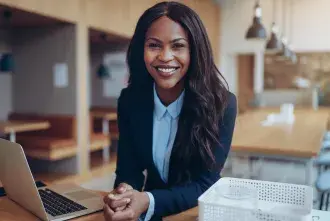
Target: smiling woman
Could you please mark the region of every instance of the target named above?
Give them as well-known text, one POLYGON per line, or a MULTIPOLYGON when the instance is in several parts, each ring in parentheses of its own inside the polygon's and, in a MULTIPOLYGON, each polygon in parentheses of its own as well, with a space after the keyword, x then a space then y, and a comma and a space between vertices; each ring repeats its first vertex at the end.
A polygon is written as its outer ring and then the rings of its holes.
POLYGON ((191 8, 176 2, 162 2, 146 10, 138 22, 128 50, 127 57, 130 73, 129 85, 121 93, 118 103, 119 138, 115 187, 114 194, 104 198, 105 204, 104 210, 106 220, 161 220, 161 218, 196 206, 198 197, 220 178, 220 172, 225 162, 230 148, 236 117, 236 97, 228 91, 226 82, 215 65, 209 40, 205 28, 198 15, 191 8), (143 170, 147 170, 147 177, 144 183, 143 170))

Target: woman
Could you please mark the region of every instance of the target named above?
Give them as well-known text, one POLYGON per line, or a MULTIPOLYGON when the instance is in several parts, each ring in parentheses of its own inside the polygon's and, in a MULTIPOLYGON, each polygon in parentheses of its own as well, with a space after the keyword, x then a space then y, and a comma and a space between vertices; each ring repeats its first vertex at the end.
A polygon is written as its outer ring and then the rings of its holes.
POLYGON ((114 194, 105 197, 104 213, 106 220, 159 220, 163 217, 189 209, 197 205, 197 198, 220 178, 220 172, 225 162, 230 148, 236 116, 236 97, 228 91, 224 80, 214 63, 210 43, 205 29, 199 17, 193 10, 182 4, 175 2, 161 2, 145 11, 139 20, 128 50, 127 59, 130 72, 129 86, 122 91, 118 103, 119 138, 115 187, 114 194), (147 177, 144 181, 143 170, 147 170, 147 177))

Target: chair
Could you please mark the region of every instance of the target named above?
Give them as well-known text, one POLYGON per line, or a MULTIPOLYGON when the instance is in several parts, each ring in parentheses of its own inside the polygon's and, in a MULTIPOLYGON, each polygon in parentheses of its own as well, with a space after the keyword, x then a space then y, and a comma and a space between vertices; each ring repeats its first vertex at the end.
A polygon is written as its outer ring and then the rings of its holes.
POLYGON ((322 142, 321 151, 329 151, 330 149, 330 140, 325 140, 322 142))
POLYGON ((323 136, 324 141, 330 141, 330 130, 329 130, 325 132, 324 137, 323 136))
POLYGON ((325 205, 325 210, 328 210, 329 199, 330 195, 330 171, 326 171, 322 173, 321 173, 319 177, 317 178, 316 185, 317 190, 321 193, 321 198, 319 208, 319 210, 322 210, 325 205), (326 197, 326 202, 324 206, 324 200, 326 197))
POLYGON ((316 158, 314 162, 315 164, 318 168, 318 175, 320 175, 322 171, 323 167, 326 171, 327 170, 329 166, 330 168, 330 152, 320 152, 319 156, 316 158))

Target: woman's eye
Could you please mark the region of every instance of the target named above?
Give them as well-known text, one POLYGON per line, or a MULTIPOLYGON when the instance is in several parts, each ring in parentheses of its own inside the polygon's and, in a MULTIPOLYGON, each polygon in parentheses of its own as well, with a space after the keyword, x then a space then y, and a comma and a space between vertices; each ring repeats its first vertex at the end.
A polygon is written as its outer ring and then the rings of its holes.
POLYGON ((156 43, 149 43, 148 46, 150 48, 160 48, 160 45, 156 43))
POLYGON ((174 46, 172 47, 177 49, 185 47, 185 45, 181 43, 177 43, 173 45, 174 46))

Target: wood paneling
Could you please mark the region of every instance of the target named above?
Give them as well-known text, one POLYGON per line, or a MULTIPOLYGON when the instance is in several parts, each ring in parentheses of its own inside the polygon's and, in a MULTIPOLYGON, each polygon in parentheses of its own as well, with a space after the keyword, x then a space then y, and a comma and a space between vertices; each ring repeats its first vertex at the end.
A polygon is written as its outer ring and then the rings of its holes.
POLYGON ((254 85, 253 81, 254 71, 254 55, 250 55, 249 54, 245 55, 238 55, 237 59, 238 69, 238 102, 239 112, 244 112, 247 108, 248 110, 249 103, 254 96, 254 89, 253 91, 254 85))
MULTIPOLYGON (((98 30, 118 35, 122 37, 130 38, 134 31, 138 19, 146 9, 161 1, 157 0, 76 0, 6 0, 0 0, 0 4, 38 14, 73 23, 79 23, 83 16, 88 27, 98 30)), ((220 7, 210 0, 192 0, 182 1, 181 2, 187 5, 197 12, 201 18, 207 30, 212 46, 216 64, 219 60, 220 24, 220 7)))
POLYGON ((218 64, 219 58, 220 35, 220 7, 216 5, 213 1, 207 1, 203 0, 199 1, 194 0, 196 1, 183 1, 186 2, 194 2, 187 6, 189 6, 196 11, 202 20, 204 25, 206 28, 211 44, 213 52, 215 63, 218 64))
MULTIPOLYGON (((93 28, 121 35, 125 37, 131 37, 134 31, 137 21, 144 11, 158 2, 161 2, 158 0, 138 0, 138 4, 136 0, 120 0, 122 1, 114 0, 85 0, 87 5, 87 17, 88 25, 93 28)), ((198 13, 202 20, 207 30, 210 39, 214 54, 216 63, 219 61, 219 56, 220 28, 220 7, 211 1, 199 0, 191 0, 189 1, 179 1, 190 7, 198 13)))
POLYGON ((83 0, 55 0, 57 1, 51 0, 0 0, 0 4, 16 8, 43 15, 48 16, 73 23, 79 21, 79 16, 80 10, 79 3, 83 0))

